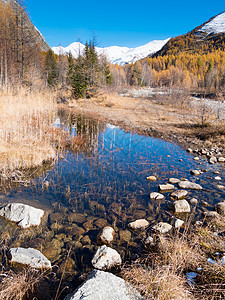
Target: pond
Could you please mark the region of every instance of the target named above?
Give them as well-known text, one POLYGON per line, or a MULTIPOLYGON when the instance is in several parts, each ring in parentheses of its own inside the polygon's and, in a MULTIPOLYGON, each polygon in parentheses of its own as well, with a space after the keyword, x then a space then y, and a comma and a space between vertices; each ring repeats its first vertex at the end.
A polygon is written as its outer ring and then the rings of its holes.
POLYGON ((59 110, 55 125, 69 131, 77 146, 66 152, 51 166, 46 167, 43 173, 33 180, 32 186, 15 188, 1 195, 1 204, 12 202, 21 202, 45 209, 50 213, 42 228, 35 230, 21 230, 9 222, 0 221, 0 226, 3 233, 12 237, 12 245, 26 247, 30 246, 41 250, 52 262, 60 266, 70 249, 70 263, 66 272, 75 276, 91 268, 91 261, 93 254, 97 248, 97 235, 103 226, 108 224, 116 229, 116 235, 112 247, 119 251, 123 260, 135 259, 143 250, 142 241, 150 231, 142 233, 132 232, 127 229, 127 224, 135 219, 146 218, 152 226, 157 221, 166 221, 171 223, 172 213, 167 207, 171 202, 169 193, 165 193, 165 201, 152 201, 149 197, 150 192, 158 191, 158 185, 167 182, 169 178, 186 178, 202 185, 204 191, 189 191, 187 201, 194 197, 198 199, 198 206, 192 206, 192 210, 196 219, 207 209, 213 209, 214 204, 225 199, 225 193, 216 187, 219 183, 224 185, 225 169, 222 164, 209 165, 206 160, 195 161, 193 155, 188 153, 179 146, 163 140, 144 136, 125 131, 119 127, 67 111, 59 110), (207 171, 198 177, 192 176, 189 172, 194 169, 206 169, 207 171), (154 174, 158 179, 152 183, 145 178, 154 174), (222 181, 215 181, 215 171, 219 171, 222 181), (209 204, 206 208, 202 203, 202 199, 209 204))

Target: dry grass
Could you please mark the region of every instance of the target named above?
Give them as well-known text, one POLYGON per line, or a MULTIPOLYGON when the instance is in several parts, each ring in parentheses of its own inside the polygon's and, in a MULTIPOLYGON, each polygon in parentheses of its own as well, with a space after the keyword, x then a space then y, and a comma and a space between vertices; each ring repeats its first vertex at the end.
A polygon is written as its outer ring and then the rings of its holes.
POLYGON ((194 269, 197 267, 202 260, 201 252, 197 243, 193 240, 189 241, 188 235, 181 235, 178 234, 174 237, 166 237, 168 238, 160 237, 158 240, 157 245, 154 249, 150 250, 150 254, 143 260, 143 259, 136 262, 128 268, 124 268, 123 273, 124 278, 129 281, 148 299, 172 299, 194 299, 194 297, 188 289, 187 281, 184 277, 185 270, 194 269))
MULTIPOLYGON (((19 273, 15 273, 12 271, 5 272, 0 274, 0 299, 5 300, 20 300, 29 299, 31 295, 33 295, 38 289, 40 294, 42 294, 42 299, 50 299, 48 295, 49 291, 43 288, 45 276, 48 274, 42 271, 38 271, 33 269, 25 269, 19 273)), ((39 299, 37 298, 32 298, 33 299, 39 299)))
POLYGON ((56 108, 54 101, 54 95, 48 92, 38 93, 30 93, 23 89, 17 94, 9 93, 6 95, 0 95, 0 112, 1 116, 0 121, 0 169, 2 174, 6 175, 16 169, 26 169, 36 167, 40 165, 45 161, 51 160, 55 157, 56 153, 52 140, 52 135, 49 131, 53 124, 55 118, 56 108))

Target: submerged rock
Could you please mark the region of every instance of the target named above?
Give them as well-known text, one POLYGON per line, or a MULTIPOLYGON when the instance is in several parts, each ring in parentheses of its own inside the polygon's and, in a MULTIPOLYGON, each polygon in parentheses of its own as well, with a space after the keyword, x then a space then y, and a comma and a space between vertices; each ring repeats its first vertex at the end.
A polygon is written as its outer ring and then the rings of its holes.
POLYGON ((65 300, 78 300, 82 299, 89 300, 105 299, 110 300, 142 300, 143 298, 132 286, 123 279, 112 274, 111 273, 97 270, 93 270, 89 275, 86 281, 71 294, 66 297, 65 300))
POLYGON ((184 190, 177 190, 173 192, 169 195, 174 199, 175 199, 179 200, 185 198, 187 196, 188 192, 184 190))
POLYGON ((11 262, 15 262, 20 264, 29 265, 30 267, 37 268, 51 268, 51 262, 39 251, 35 249, 31 248, 11 248, 10 251, 11 258, 11 262))
POLYGON ((98 241, 102 244, 107 244, 113 241, 114 236, 115 232, 113 228, 109 226, 107 226, 103 228, 98 237, 98 241))
POLYGON ((187 181, 181 181, 178 183, 178 187, 184 189, 190 189, 197 190, 201 190, 203 189, 202 186, 193 182, 187 181))
POLYGON ((156 192, 152 192, 149 196, 151 200, 164 200, 165 199, 164 195, 156 192))
POLYGON ((174 202, 173 205, 175 213, 189 213, 191 210, 189 203, 185 200, 178 200, 174 202))
POLYGON ((44 213, 44 211, 40 209, 35 208, 31 206, 20 203, 10 203, 12 204, 8 204, 0 209, 0 216, 4 217, 9 220, 12 221, 17 222, 18 225, 24 228, 27 228, 31 226, 39 226, 41 222, 41 218, 43 217, 44 213))
POLYGON ((172 225, 169 224, 164 222, 159 222, 159 223, 153 226, 152 229, 152 230, 162 234, 169 232, 172 228, 172 225))
POLYGON ((139 219, 135 221, 128 224, 128 227, 134 230, 139 229, 143 229, 149 226, 149 222, 145 219, 139 219))
POLYGON ((148 176, 146 179, 150 181, 156 181, 157 179, 157 177, 155 176, 148 176))
POLYGON ((114 249, 111 248, 106 246, 107 245, 102 245, 104 246, 99 247, 96 252, 92 260, 92 264, 94 267, 94 268, 102 270, 105 269, 109 269, 115 266, 121 265, 122 261, 120 254, 114 249))
POLYGON ((199 170, 194 170, 190 171, 190 174, 195 176, 199 176, 201 173, 201 171, 199 170))
POLYGON ((191 200, 190 198, 190 203, 194 205, 197 205, 198 201, 196 198, 192 198, 191 200))
POLYGON ((119 233, 119 237, 122 242, 130 242, 131 238, 131 236, 132 236, 130 231, 128 230, 120 230, 119 233))
POLYGON ((165 185, 161 184, 163 185, 159 185, 158 189, 159 187, 159 191, 169 191, 174 189, 174 185, 170 184, 163 184, 165 185))

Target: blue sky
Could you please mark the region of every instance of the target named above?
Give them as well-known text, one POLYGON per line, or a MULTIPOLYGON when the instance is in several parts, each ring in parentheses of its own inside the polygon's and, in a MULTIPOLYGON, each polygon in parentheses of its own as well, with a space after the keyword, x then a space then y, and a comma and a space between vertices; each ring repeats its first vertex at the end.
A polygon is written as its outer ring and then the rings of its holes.
POLYGON ((28 12, 33 23, 41 32, 50 46, 67 46, 71 43, 80 39, 82 43, 91 38, 94 30, 97 37, 99 46, 105 47, 114 45, 132 47, 140 46, 154 39, 164 39, 186 33, 207 20, 211 17, 225 10, 225 5, 224 0, 218 1, 199 0, 181 1, 155 1, 131 1, 113 0, 115 1, 98 0, 86 1, 68 0, 61 1, 57 0, 25 0, 28 12))

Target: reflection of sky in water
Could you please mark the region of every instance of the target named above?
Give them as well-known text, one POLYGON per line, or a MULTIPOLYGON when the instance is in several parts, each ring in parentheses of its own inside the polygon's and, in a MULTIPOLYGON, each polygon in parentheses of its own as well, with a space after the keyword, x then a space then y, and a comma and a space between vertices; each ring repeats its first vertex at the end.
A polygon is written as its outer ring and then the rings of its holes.
MULTIPOLYGON (((85 210, 87 205, 85 200, 95 200, 104 204, 108 209, 112 202, 119 202, 123 206, 129 205, 132 201, 145 207, 150 201, 148 196, 150 192, 157 191, 158 185, 166 182, 170 177, 187 178, 200 184, 207 190, 202 192, 193 191, 189 191, 188 200, 194 196, 200 200, 205 200, 212 204, 225 198, 224 193, 215 188, 215 184, 224 184, 213 180, 207 180, 206 176, 216 177, 212 172, 219 169, 222 180, 225 175, 223 166, 218 164, 209 166, 207 162, 203 160, 201 165, 197 162, 193 160, 193 156, 188 153, 180 147, 171 143, 156 138, 146 137, 124 131, 115 126, 109 124, 105 125, 96 121, 89 122, 83 116, 77 119, 74 115, 71 123, 67 124, 67 116, 61 115, 64 118, 63 123, 72 135, 80 134, 86 137, 88 136, 87 149, 76 153, 68 152, 64 159, 59 160, 53 169, 45 174, 44 178, 52 183, 48 191, 39 188, 23 188, 16 191, 12 191, 10 196, 13 198, 18 194, 25 199, 37 199, 41 203, 50 205, 56 201, 70 208, 81 210, 85 210), (204 181, 200 182, 196 177, 190 175, 190 170, 203 168, 211 170, 198 177, 204 181), (146 180, 146 177, 153 174, 159 178, 156 182, 150 182, 146 180)), ((55 126, 59 127, 62 122, 59 117, 55 122, 55 126)), ((201 204, 198 209, 202 210, 201 204)))

